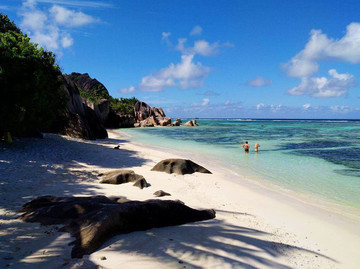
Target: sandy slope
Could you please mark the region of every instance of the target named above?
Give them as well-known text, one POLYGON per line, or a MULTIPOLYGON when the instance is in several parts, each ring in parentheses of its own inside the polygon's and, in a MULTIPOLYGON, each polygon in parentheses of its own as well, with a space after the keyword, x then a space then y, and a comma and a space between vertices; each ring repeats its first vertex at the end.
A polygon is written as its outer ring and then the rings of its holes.
POLYGON ((14 268, 92 268, 98 265, 105 268, 358 268, 360 261, 360 234, 358 222, 298 201, 251 183, 219 166, 214 161, 201 159, 194 156, 180 156, 190 158, 212 171, 213 175, 197 173, 183 176, 149 171, 157 162, 165 158, 176 157, 174 152, 167 152, 128 142, 126 138, 111 131, 109 140, 87 141, 54 135, 48 135, 45 140, 29 139, 18 140, 9 148, 3 147, 0 152, 0 266, 14 268), (130 199, 144 200, 154 198, 153 193, 161 189, 173 195, 158 199, 178 199, 195 208, 214 208, 218 216, 213 220, 120 235, 111 239, 96 252, 79 260, 71 260, 70 255, 71 248, 66 245, 73 240, 68 234, 56 232, 57 226, 41 226, 35 223, 24 223, 14 219, 17 215, 14 211, 34 196, 43 195, 73 195, 80 196, 91 195, 124 196, 130 199), (121 185, 98 184, 97 173, 119 168, 129 168, 144 176, 151 186, 141 191, 130 183, 121 185), (112 149, 117 144, 122 145, 120 150, 112 149))

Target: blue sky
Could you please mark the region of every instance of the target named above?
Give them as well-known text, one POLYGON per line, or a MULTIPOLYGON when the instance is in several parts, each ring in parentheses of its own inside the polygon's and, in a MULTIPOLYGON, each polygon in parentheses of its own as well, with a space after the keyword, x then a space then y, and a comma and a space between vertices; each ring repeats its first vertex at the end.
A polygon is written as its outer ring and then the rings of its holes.
POLYGON ((114 97, 136 97, 153 106, 161 106, 170 117, 289 118, 360 118, 360 1, 354 1, 210 1, 179 1, 160 0, 154 1, 119 1, 41 0, 35 1, 1 0, 0 11, 6 14, 37 43, 56 53, 58 62, 64 73, 78 72, 86 73, 102 82, 114 97))

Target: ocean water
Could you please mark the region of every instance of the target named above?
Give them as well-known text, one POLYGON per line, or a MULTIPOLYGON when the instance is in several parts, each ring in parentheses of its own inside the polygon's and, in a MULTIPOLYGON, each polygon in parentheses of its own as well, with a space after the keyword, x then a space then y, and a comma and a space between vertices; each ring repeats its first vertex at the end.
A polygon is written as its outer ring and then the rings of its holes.
POLYGON ((273 120, 201 119, 197 121, 200 127, 176 127, 121 129, 120 131, 130 135, 133 141, 160 147, 190 152, 217 160, 239 174, 245 175, 248 179, 260 184, 276 186, 284 191, 301 194, 303 198, 308 195, 330 204, 343 206, 355 210, 357 215, 360 211, 360 121, 352 120, 273 120), (245 154, 241 145, 246 141, 250 143, 250 154, 245 154), (260 143, 260 149, 258 153, 253 152, 255 142, 260 143))

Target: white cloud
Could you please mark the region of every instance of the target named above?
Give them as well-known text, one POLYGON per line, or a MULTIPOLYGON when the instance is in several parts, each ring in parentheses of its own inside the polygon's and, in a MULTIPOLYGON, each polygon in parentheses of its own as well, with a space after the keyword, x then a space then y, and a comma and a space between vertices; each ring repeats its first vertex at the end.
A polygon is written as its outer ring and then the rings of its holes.
POLYGON ((167 40, 171 34, 171 32, 162 32, 162 40, 167 40))
POLYGON ((261 103, 260 103, 256 105, 256 109, 259 110, 265 107, 265 104, 261 103))
POLYGON ((190 34, 191 36, 196 35, 201 35, 203 30, 202 27, 201 27, 198 25, 196 26, 191 30, 190 34))
POLYGON ((139 86, 141 90, 146 91, 157 92, 162 91, 168 87, 179 86, 184 89, 196 87, 201 87, 204 82, 204 78, 206 77, 210 70, 208 67, 202 65, 200 62, 194 63, 193 60, 194 55, 181 55, 181 62, 176 64, 171 63, 167 68, 164 68, 155 73, 155 74, 143 77, 141 82, 139 86))
POLYGON ((268 85, 272 84, 272 80, 270 79, 265 80, 262 76, 257 76, 255 79, 251 80, 246 83, 248 86, 259 87, 266 85, 268 85))
POLYGON ((297 86, 289 90, 288 89, 288 93, 292 95, 301 95, 308 94, 314 97, 323 98, 334 97, 338 97, 343 95, 347 93, 349 88, 355 86, 355 79, 353 75, 347 73, 343 74, 339 74, 334 68, 329 71, 330 78, 322 77, 316 77, 306 78, 308 77, 301 78, 301 83, 297 86))
POLYGON ((136 89, 134 86, 130 86, 129 88, 123 88, 118 91, 123 94, 127 94, 134 93, 136 89))
POLYGON ((220 48, 223 47, 233 47, 233 44, 229 43, 229 42, 222 44, 218 42, 210 43, 208 41, 204 40, 199 40, 195 41, 193 47, 185 47, 185 43, 187 42, 187 38, 180 38, 178 39, 178 43, 175 48, 175 49, 180 51, 184 54, 189 54, 193 55, 194 54, 198 54, 203 56, 207 56, 214 55, 218 53, 220 48))
POLYGON ((230 104, 230 100, 226 100, 224 104, 225 106, 226 104, 226 106, 230 104))
POLYGON ((330 109, 333 113, 347 113, 351 111, 352 110, 349 106, 345 106, 335 105, 336 106, 331 106, 330 109))
POLYGON ((51 16, 54 20, 56 24, 65 26, 66 27, 77 27, 96 22, 97 20, 91 16, 87 15, 82 12, 78 12, 56 5, 55 5, 51 7, 49 11, 51 16))
POLYGON ((309 104, 305 104, 301 107, 305 110, 307 110, 312 106, 309 104))
POLYGON ((288 76, 301 78, 301 81, 299 85, 289 90, 288 93, 292 95, 299 95, 308 94, 312 96, 321 98, 336 97, 342 96, 347 93, 349 88, 355 86, 355 79, 353 75, 347 73, 343 74, 337 73, 335 69, 329 69, 330 78, 324 77, 314 77, 314 74, 318 72, 319 68, 318 62, 322 60, 333 60, 356 64, 360 63, 360 23, 353 22, 347 26, 345 35, 339 39, 330 38, 320 30, 312 30, 308 41, 303 50, 296 55, 287 63, 282 65, 288 76))
POLYGON ((347 26, 346 34, 340 39, 335 39, 329 38, 320 30, 311 30, 309 40, 304 49, 295 56, 287 63, 283 65, 283 66, 287 72, 288 76, 297 77, 303 77, 312 75, 317 72, 319 67, 317 61, 322 60, 337 60, 355 64, 360 62, 360 23, 353 22, 347 26))
POLYGON ((55 4, 59 4, 69 6, 83 7, 96 8, 109 8, 113 7, 113 5, 104 1, 93 1, 73 0, 36 0, 36 2, 43 3, 55 4))
POLYGON ((23 2, 21 10, 19 12, 19 16, 23 18, 19 26, 30 36, 32 41, 47 49, 56 52, 57 54, 61 54, 61 49, 73 46, 74 40, 67 28, 72 27, 77 27, 96 22, 98 20, 81 12, 77 12, 54 4, 50 9, 40 9, 35 5, 40 1, 28 0, 23 2))
POLYGON ((210 101, 210 99, 206 98, 202 99, 202 101, 201 106, 205 106, 209 105, 210 101))

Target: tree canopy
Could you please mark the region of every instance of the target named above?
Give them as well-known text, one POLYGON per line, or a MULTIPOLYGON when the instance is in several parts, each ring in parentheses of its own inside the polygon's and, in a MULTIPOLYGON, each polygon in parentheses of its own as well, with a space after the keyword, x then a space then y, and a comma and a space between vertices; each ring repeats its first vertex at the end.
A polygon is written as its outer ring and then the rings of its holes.
POLYGON ((24 135, 32 130, 49 131, 57 120, 60 113, 65 107, 66 103, 64 92, 60 78, 61 72, 59 67, 55 61, 55 55, 51 52, 45 50, 36 44, 31 42, 29 37, 23 34, 7 16, 0 13, 0 92, 1 96, 0 101, 0 131, 10 131, 17 135, 24 135))

